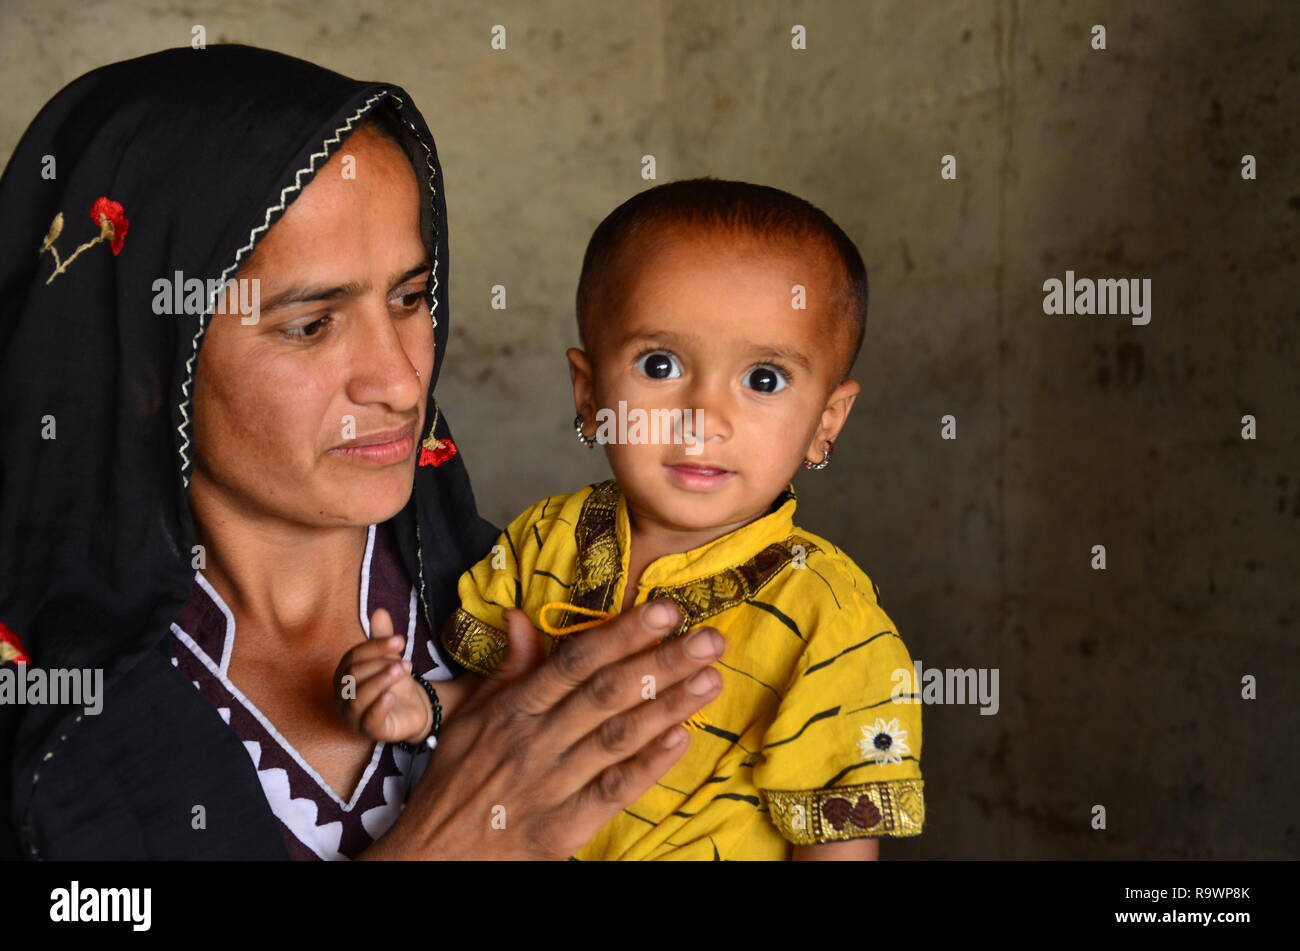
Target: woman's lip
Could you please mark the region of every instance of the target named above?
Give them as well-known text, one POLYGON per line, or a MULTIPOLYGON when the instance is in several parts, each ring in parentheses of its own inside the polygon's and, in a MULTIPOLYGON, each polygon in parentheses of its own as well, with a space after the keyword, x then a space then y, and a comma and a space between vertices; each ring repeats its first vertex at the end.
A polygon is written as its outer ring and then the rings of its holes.
POLYGON ((368 434, 356 438, 331 449, 330 453, 340 455, 354 460, 381 464, 389 464, 403 460, 411 455, 415 445, 413 424, 398 429, 368 434))
POLYGON ((379 431, 359 436, 341 443, 337 448, 351 448, 368 446, 383 445, 398 441, 413 434, 413 423, 408 423, 407 425, 383 431, 379 431))

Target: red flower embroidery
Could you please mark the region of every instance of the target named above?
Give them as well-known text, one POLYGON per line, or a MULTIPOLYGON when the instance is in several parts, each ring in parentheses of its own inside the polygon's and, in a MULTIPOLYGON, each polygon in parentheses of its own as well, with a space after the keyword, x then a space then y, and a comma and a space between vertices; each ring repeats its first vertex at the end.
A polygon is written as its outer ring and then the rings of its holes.
POLYGON ((23 664, 31 663, 17 636, 2 622, 0 622, 0 664, 11 662, 23 664))
POLYGON ((130 224, 124 213, 123 205, 104 197, 100 197, 95 200, 90 211, 90 218, 95 225, 101 228, 101 234, 107 234, 114 257, 120 254, 130 224))
POLYGON ((439 466, 457 454, 458 450, 453 441, 449 439, 431 439, 423 443, 418 464, 420 466, 431 465, 435 467, 439 466))
POLYGON ((130 224, 124 213, 123 205, 101 196, 94 201, 88 215, 99 230, 98 235, 78 246, 65 261, 54 244, 62 232, 65 220, 62 211, 56 214, 39 249, 38 254, 50 253, 54 260, 56 267, 45 283, 50 284, 59 275, 65 272, 69 265, 84 252, 104 241, 108 241, 113 255, 120 255, 130 224))

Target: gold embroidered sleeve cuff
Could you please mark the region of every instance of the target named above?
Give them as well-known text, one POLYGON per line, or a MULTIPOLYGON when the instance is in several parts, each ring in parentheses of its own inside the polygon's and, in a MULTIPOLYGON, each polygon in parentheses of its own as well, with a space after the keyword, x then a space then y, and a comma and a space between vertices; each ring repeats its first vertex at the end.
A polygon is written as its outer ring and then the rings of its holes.
POLYGON ((786 839, 796 845, 812 845, 858 838, 883 836, 902 837, 921 834, 924 822, 923 779, 898 779, 830 789, 798 791, 764 790, 772 822, 786 839))
POLYGON ((473 672, 486 676, 498 667, 504 658, 508 642, 507 634, 481 621, 459 607, 448 620, 444 628, 443 643, 457 662, 473 672))

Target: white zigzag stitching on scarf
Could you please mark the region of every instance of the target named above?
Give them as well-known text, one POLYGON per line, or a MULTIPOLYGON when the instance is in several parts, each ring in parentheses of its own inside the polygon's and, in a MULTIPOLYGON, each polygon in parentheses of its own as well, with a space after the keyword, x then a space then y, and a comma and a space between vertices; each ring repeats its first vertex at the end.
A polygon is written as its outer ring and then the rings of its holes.
POLYGON ((302 189, 302 175, 315 172, 317 160, 329 157, 329 146, 341 142, 342 133, 350 130, 359 118, 371 109, 373 105, 390 93, 384 89, 367 100, 335 131, 332 137, 325 140, 320 151, 311 154, 308 165, 295 173, 294 183, 282 189, 279 203, 266 209, 263 223, 252 230, 247 243, 237 251, 233 262, 223 270, 217 292, 210 298, 207 312, 200 316, 199 325, 192 340, 191 354, 186 363, 187 377, 182 389, 185 398, 179 406, 184 421, 177 428, 182 441, 179 451, 182 463, 181 473, 184 487, 188 489, 190 461, 187 452, 190 442, 187 431, 190 419, 187 409, 190 398, 189 388, 193 380, 194 373, 193 364, 198 355, 198 342, 204 331, 207 317, 215 308, 216 294, 223 290, 228 277, 238 266, 244 255, 254 247, 259 234, 269 229, 271 216, 286 207, 288 195, 302 189))
MULTIPOLYGON (((426 164, 429 170, 428 185, 431 195, 431 209, 434 232, 434 257, 431 277, 432 285, 430 289, 431 300, 430 313, 434 329, 438 326, 436 317, 438 284, 437 276, 438 258, 438 221, 436 197, 436 188, 434 182, 436 171, 432 159, 432 151, 412 122, 403 115, 402 120, 411 131, 426 153, 426 164)), ((389 93, 400 111, 406 105, 399 96, 389 93)))
MULTIPOLYGON (((438 257, 438 247, 440 236, 437 232, 438 224, 435 178, 436 172, 432 159, 432 152, 424 138, 410 121, 403 116, 402 119, 415 136, 426 154, 426 163, 429 169, 428 183, 431 194, 431 205, 434 230, 434 259, 433 263, 430 314, 435 330, 437 326, 436 316, 438 283, 437 279, 438 257)), ((417 511, 415 527, 419 600, 428 626, 433 629, 426 598, 425 579, 419 523, 419 517, 417 511)), ((400 97, 392 95, 400 111, 404 106, 404 102, 400 97)), ((436 416, 433 427, 436 428, 436 416)), ((432 427, 429 434, 433 434, 432 427)))

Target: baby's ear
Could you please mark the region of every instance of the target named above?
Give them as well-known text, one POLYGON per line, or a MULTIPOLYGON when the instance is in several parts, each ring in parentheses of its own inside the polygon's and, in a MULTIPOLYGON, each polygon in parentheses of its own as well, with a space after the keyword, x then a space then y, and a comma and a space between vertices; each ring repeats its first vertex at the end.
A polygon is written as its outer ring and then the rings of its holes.
POLYGON ((849 379, 842 382, 830 393, 822 413, 821 422, 806 453, 806 458, 813 463, 820 462, 823 458, 823 450, 827 441, 833 442, 837 438, 847 419, 861 387, 857 381, 849 379))
POLYGON ((576 348, 569 348, 566 353, 569 363, 575 408, 584 420, 595 423, 596 408, 594 404, 594 381, 591 360, 583 350, 576 348))

